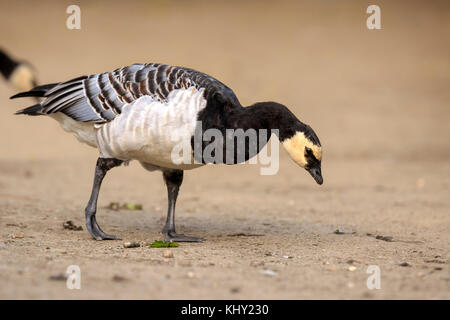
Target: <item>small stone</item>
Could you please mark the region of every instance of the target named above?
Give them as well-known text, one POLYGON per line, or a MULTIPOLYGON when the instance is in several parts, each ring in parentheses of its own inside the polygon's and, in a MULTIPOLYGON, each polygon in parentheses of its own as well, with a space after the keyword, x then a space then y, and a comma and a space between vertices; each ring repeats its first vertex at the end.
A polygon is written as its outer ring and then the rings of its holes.
POLYGON ((401 263, 400 262, 399 266, 406 267, 410 267, 411 265, 409 263, 405 262, 401 263))
POLYGON ((230 289, 230 292, 234 294, 237 293, 241 292, 240 291, 240 288, 236 287, 234 287, 230 289))
POLYGON ((394 240, 392 236, 385 236, 377 235, 375 238, 378 240, 382 240, 388 242, 393 242, 394 240))
POLYGON ((163 257, 166 258, 173 258, 174 256, 171 250, 165 250, 163 254, 163 257))
POLYGON ((68 230, 79 231, 83 230, 84 229, 80 226, 77 226, 70 220, 63 222, 63 228, 68 230))
POLYGON ((269 269, 263 269, 265 270, 260 270, 260 273, 264 275, 271 276, 276 276, 277 274, 277 272, 273 270, 269 269))
POLYGON ((124 248, 133 248, 140 247, 140 244, 137 242, 124 242, 123 244, 124 248))
POLYGON ((351 266, 347 269, 352 272, 356 270, 357 268, 355 266, 351 266))
POLYGON ((283 257, 283 258, 287 259, 291 259, 294 257, 292 256, 286 255, 284 256, 283 257))
POLYGON ((114 275, 112 278, 113 281, 116 282, 122 282, 127 280, 129 280, 124 277, 119 275, 114 275))
POLYGON ((56 281, 63 281, 67 280, 68 276, 67 274, 61 273, 59 274, 53 275, 49 277, 49 280, 56 281))
POLYGON ((348 264, 353 264, 357 263, 360 264, 364 264, 364 261, 359 259, 350 259, 345 262, 348 264))
POLYGON ((6 245, 4 243, 0 243, 0 249, 2 249, 6 248, 6 245))
POLYGON ((195 276, 196 275, 192 272, 188 272, 187 274, 188 278, 194 278, 195 276))
POLYGON ((335 272, 339 270, 335 267, 329 267, 325 269, 328 271, 335 272))
POLYGON ((189 253, 188 250, 185 249, 183 252, 185 253, 183 254, 188 254, 189 253))
POLYGON ((19 233, 12 234, 12 236, 10 236, 14 239, 19 239, 24 238, 24 234, 23 232, 19 232, 19 233))

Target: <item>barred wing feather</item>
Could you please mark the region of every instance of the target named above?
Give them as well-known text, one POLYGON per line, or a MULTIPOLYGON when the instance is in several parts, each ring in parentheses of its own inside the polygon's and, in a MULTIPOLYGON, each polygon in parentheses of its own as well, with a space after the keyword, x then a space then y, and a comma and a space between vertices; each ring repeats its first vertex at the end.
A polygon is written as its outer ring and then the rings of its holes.
POLYGON ((149 96, 156 101, 166 102, 170 92, 176 89, 186 89, 193 86, 197 88, 204 88, 205 99, 218 92, 222 96, 222 100, 228 101, 232 104, 240 104, 232 90, 217 80, 201 72, 186 68, 153 63, 136 64, 114 70, 110 72, 79 77, 56 85, 44 93, 45 100, 41 102, 41 114, 48 114, 61 112, 78 121, 87 122, 104 123, 112 120, 121 113, 124 106, 143 96, 149 96))

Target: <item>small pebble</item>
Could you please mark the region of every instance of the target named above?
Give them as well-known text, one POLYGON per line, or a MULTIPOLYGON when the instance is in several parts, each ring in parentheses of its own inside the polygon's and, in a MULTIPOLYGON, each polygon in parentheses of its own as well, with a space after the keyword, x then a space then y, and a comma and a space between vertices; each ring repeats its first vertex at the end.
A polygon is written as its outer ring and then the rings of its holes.
POLYGON ((268 276, 273 276, 277 275, 277 272, 273 270, 269 269, 263 269, 265 270, 260 270, 260 273, 268 276))
POLYGON ((83 230, 84 229, 80 226, 77 226, 70 220, 63 222, 63 228, 68 230, 79 231, 83 230))
POLYGON ((133 248, 140 247, 140 244, 137 242, 124 242, 124 245, 123 243, 124 248, 133 248))
POLYGON ((15 239, 19 239, 24 238, 24 234, 23 232, 19 232, 19 233, 12 234, 12 238, 15 239))
POLYGON ((405 267, 409 267, 412 265, 408 264, 410 263, 404 262, 400 264, 398 265, 400 266, 405 267))
POLYGON ((68 278, 67 274, 60 273, 60 274, 53 275, 49 277, 49 280, 56 281, 64 281, 68 278))
POLYGON ((233 293, 239 293, 240 292, 240 288, 236 287, 234 287, 230 289, 230 292, 233 293))
POLYGON ((194 278, 195 274, 192 272, 188 272, 187 275, 189 278, 194 278))
POLYGON ((174 256, 171 250, 165 250, 163 254, 163 257, 166 258, 173 258, 174 256))
POLYGON ((393 242, 394 240, 392 236, 385 236, 377 235, 375 238, 378 240, 382 240, 388 242, 393 242))
POLYGON ((127 280, 129 280, 124 277, 119 275, 114 275, 112 278, 113 281, 116 282, 122 282, 127 280))
POLYGON ((0 243, 0 249, 2 249, 6 248, 6 245, 4 243, 0 243))
POLYGON ((355 266, 351 266, 347 269, 352 272, 356 270, 357 268, 355 266))

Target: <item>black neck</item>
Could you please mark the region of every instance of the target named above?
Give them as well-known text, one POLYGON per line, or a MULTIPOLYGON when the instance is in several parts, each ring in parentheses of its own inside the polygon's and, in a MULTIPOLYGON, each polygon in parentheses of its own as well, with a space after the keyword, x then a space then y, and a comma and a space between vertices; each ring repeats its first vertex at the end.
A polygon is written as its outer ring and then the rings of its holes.
MULTIPOLYGON (((232 129, 234 130, 241 129, 246 133, 250 128, 256 131, 257 142, 256 149, 249 147, 249 140, 246 136, 245 145, 245 161, 259 153, 267 143, 272 133, 276 133, 281 142, 288 138, 294 136, 297 131, 303 131, 307 126, 299 121, 291 111, 286 107, 280 104, 273 102, 261 102, 248 107, 228 107, 221 105, 208 105, 198 118, 202 121, 202 130, 203 134, 207 129, 219 129, 225 138, 227 129, 232 129), (260 135, 261 130, 265 130, 266 135, 260 135)), ((235 163, 239 163, 237 151, 237 139, 235 139, 233 145, 235 163)), ((230 142, 225 139, 223 147, 223 154, 225 160, 227 150, 229 150, 230 142)), ((203 149, 210 144, 208 142, 203 142, 203 149)))
POLYGON ((256 130, 265 129, 269 131, 272 130, 277 130, 277 134, 281 142, 288 138, 294 136, 297 131, 304 131, 307 126, 298 120, 298 119, 288 108, 281 104, 274 102, 260 102, 252 105, 248 107, 242 108, 237 112, 231 114, 229 118, 229 124, 235 128, 241 128, 245 130, 252 128, 256 130))
POLYGON ((8 79, 16 67, 17 67, 18 63, 10 58, 7 54, 0 50, 0 73, 7 79, 8 79))

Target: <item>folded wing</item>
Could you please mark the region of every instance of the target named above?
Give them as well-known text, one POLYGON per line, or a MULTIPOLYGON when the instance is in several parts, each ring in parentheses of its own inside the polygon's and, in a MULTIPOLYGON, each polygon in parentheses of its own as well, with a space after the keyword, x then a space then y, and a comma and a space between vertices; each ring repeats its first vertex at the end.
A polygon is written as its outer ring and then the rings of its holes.
POLYGON ((229 100, 233 103, 239 103, 232 91, 219 81, 201 72, 186 68, 153 63, 136 64, 109 72, 76 78, 66 82, 38 87, 28 92, 17 94, 11 98, 31 96, 46 98, 38 104, 17 112, 34 115, 61 112, 77 121, 86 122, 104 123, 112 120, 121 113, 124 106, 143 96, 150 96, 153 100, 165 102, 170 92, 176 89, 186 89, 192 86, 205 89, 205 99, 219 92, 222 99, 229 100))

